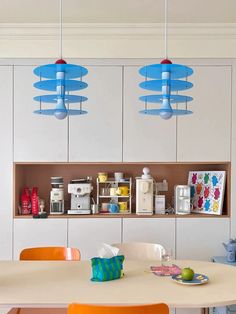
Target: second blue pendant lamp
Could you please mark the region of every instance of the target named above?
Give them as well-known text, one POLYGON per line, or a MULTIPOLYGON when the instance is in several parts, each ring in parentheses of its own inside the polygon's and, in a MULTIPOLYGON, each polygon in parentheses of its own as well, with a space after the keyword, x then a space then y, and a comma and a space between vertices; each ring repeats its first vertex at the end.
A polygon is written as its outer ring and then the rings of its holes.
POLYGON ((188 81, 188 77, 193 74, 193 70, 189 67, 182 65, 174 64, 168 59, 167 54, 167 22, 168 0, 165 0, 165 59, 159 64, 153 64, 142 67, 139 71, 140 74, 145 77, 145 81, 141 82, 139 85, 140 87, 149 91, 157 91, 162 93, 158 94, 145 95, 138 98, 145 103, 145 108, 139 112, 142 114, 149 115, 159 115, 163 119, 169 119, 173 116, 185 115, 193 113, 189 109, 188 111, 187 106, 188 102, 193 100, 193 97, 178 94, 179 91, 187 90, 194 85, 188 81), (178 104, 180 103, 184 103, 184 109, 178 109, 180 108, 173 109, 172 106, 174 104, 178 104), (162 105, 158 108, 149 108, 148 105, 150 103, 158 103, 162 105))
POLYGON ((82 109, 82 103, 88 99, 84 96, 74 95, 70 94, 70 92, 81 90, 87 87, 87 83, 83 82, 83 77, 89 72, 86 68, 78 65, 68 64, 62 58, 62 0, 60 0, 60 59, 55 62, 55 64, 49 64, 38 67, 34 69, 34 74, 40 78, 40 81, 34 83, 34 87, 41 90, 51 91, 55 94, 50 94, 39 96, 34 97, 34 100, 40 103, 40 107, 39 110, 34 111, 34 113, 43 115, 54 116, 58 119, 62 120, 68 116, 75 115, 80 115, 85 114, 88 112, 82 109), (42 103, 51 103, 55 104, 55 107, 50 109, 42 109, 42 103), (79 109, 69 109, 69 103, 79 103, 80 105, 79 109))

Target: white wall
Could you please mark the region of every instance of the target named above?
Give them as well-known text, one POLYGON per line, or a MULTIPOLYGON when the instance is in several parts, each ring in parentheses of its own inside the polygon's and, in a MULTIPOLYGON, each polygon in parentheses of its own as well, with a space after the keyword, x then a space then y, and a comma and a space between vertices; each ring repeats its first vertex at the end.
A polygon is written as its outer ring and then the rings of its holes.
MULTIPOLYGON (((63 54, 65 58, 155 58, 164 56, 164 35, 163 24, 132 24, 134 23, 124 24, 107 23, 101 24, 76 24, 65 24, 63 27, 63 54)), ((236 57, 236 40, 235 35, 236 23, 209 23, 205 24, 199 23, 183 24, 169 24, 169 38, 168 45, 170 58, 231 58, 236 57)), ((46 58, 50 57, 57 58, 59 54, 59 34, 58 25, 54 24, 1 24, 0 31, 0 58, 46 58)))
MULTIPOLYGON (((7 185, 3 187, 3 191, 7 192, 8 197, 4 194, 6 207, 1 217, 0 224, 0 231, 4 231, 3 226, 7 231, 8 238, 2 235, 2 240, 7 241, 4 244, 7 249, 6 256, 1 257, 10 259, 12 256, 12 250, 13 250, 11 234, 13 232, 12 227, 12 223, 13 219, 10 205, 12 196, 12 172, 13 139, 12 133, 13 129, 12 118, 12 107, 13 91, 8 85, 8 94, 4 97, 10 100, 8 104, 4 103, 4 113, 8 120, 4 119, 0 125, 1 143, 2 147, 4 144, 5 151, 1 158, 2 166, 5 173, 4 175, 7 181, 7 185)), ((98 65, 100 66, 104 64, 108 65, 121 65, 126 64, 135 65, 158 62, 156 59, 148 59, 116 60, 117 59, 100 60, 102 59, 92 60, 87 59, 83 60, 83 64, 90 65, 98 65)), ((216 241, 220 242, 222 238, 227 239, 230 233, 235 236, 236 234, 235 211, 234 212, 235 198, 233 194, 235 187, 235 180, 233 175, 232 180, 232 202, 231 207, 232 213, 231 228, 228 219, 221 221, 222 229, 221 235, 216 241)), ((235 174, 236 162, 235 157, 236 149, 235 134, 236 111, 233 106, 232 125, 233 127, 232 138, 231 142, 231 133, 228 140, 231 144, 231 159, 233 172, 231 173, 235 174)), ((17 59, 11 60, 1 59, 0 64, 11 65, 16 64, 18 65, 29 64, 33 65, 45 62, 45 60, 25 60, 17 59)), ((215 60, 215 61, 204 59, 203 61, 195 60, 194 64, 200 64, 208 66, 209 64, 226 65, 231 65, 235 68, 235 62, 229 59, 225 60, 215 60)), ((206 230, 211 234, 211 230, 218 233, 218 230, 215 230, 215 225, 213 220, 205 221, 205 224, 212 223, 211 227, 206 226, 206 230)), ((232 103, 234 106, 235 96, 235 72, 233 67, 233 94, 232 103)), ((8 81, 12 82, 11 70, 4 82, 5 76, 3 76, 3 82, 6 83, 8 81)), ((188 226, 184 225, 187 221, 187 220, 183 222, 179 221, 188 233, 188 226)), ((196 229, 196 241, 199 241, 198 236, 199 229, 196 229)), ((19 54, 19 49, 15 46, 16 50, 12 54, 19 54)), ((176 62, 185 63, 186 60, 176 60, 176 62)), ((26 95, 28 89, 33 88, 25 86, 26 95)), ((186 234, 182 233, 182 238, 184 238, 186 234)), ((102 50, 98 50, 102 55, 102 50)), ((44 50, 39 50, 39 54, 44 50)), ((35 49, 32 54, 36 53, 35 49)), ((46 57, 50 56, 49 52, 46 57)), ((14 44, 18 45, 18 41, 14 44)), ((27 45, 32 45, 30 44, 28 41, 27 45)), ((71 52, 71 56, 73 56, 73 52, 71 52)), ((126 53, 129 54, 130 50, 126 53)), ((192 61, 188 60, 191 64, 192 61)), ((100 42, 100 48, 101 46, 101 40, 100 42)), ((105 47, 103 47, 103 48, 105 52, 105 47)), ((47 53, 50 50, 46 50, 47 53)), ((65 244, 64 236, 63 240, 65 244)))
MULTIPOLYGON (((2 206, 5 208, 1 212, 0 230, 4 233, 7 228, 7 237, 2 237, 2 246, 4 246, 6 252, 1 258, 11 258, 13 249, 12 244, 12 210, 11 206, 12 202, 12 163, 13 145, 16 152, 16 148, 21 149, 17 143, 16 138, 13 142, 13 137, 12 133, 14 128, 18 136, 20 136, 17 131, 16 124, 17 107, 22 108, 26 106, 26 99, 19 95, 30 95, 28 100, 30 107, 32 97, 31 93, 34 92, 31 79, 25 88, 18 96, 19 90, 14 92, 12 83, 13 79, 12 65, 15 64, 15 73, 23 73, 22 78, 16 75, 15 77, 15 89, 17 86, 16 81, 27 82, 27 78, 32 74, 30 69, 30 74, 24 72, 19 72, 19 68, 26 69, 20 65, 28 64, 34 65, 46 62, 50 62, 50 60, 36 59, 31 60, 21 59, 7 60, 3 58, 0 62, 3 66, 4 71, 1 72, 2 76, 2 95, 4 95, 4 110, 5 115, 2 116, 2 123, 0 124, 1 144, 5 149, 1 155, 1 166, 5 174, 5 180, 3 177, 3 183, 7 182, 2 189, 2 206), (13 126, 13 108, 14 108, 15 124, 13 126), (14 98, 14 107, 12 103, 14 98), (20 100, 17 103, 16 99, 20 100)), ((175 62, 180 63, 184 63, 192 65, 200 65, 209 69, 209 65, 219 66, 223 69, 227 70, 229 65, 233 67, 232 83, 230 74, 227 77, 228 84, 233 86, 233 92, 232 105, 234 104, 235 96, 235 73, 234 69, 235 65, 234 61, 228 59, 208 60, 210 59, 198 60, 192 60, 176 59, 175 62)), ((156 59, 92 59, 84 59, 82 64, 91 65, 96 65, 100 66, 105 65, 128 65, 132 66, 150 63, 159 61, 156 59)), ((233 111, 232 120, 232 133, 228 132, 227 139, 225 143, 224 151, 228 151, 230 145, 231 156, 224 158, 220 158, 216 151, 215 160, 220 161, 231 160, 232 164, 232 173, 235 174, 235 155, 236 149, 234 132, 236 119, 234 106, 232 106, 233 111)), ((232 176, 232 198, 231 209, 232 215, 231 224, 227 227, 228 233, 224 233, 236 236, 235 210, 234 212, 235 197, 233 193, 235 188, 235 176, 232 176)), ((27 119, 31 120, 31 115, 27 118, 23 111, 22 116, 18 122, 22 120, 27 126, 27 119)), ((219 115, 222 107, 219 106, 218 110, 212 114, 219 115)), ((231 102, 227 97, 227 107, 231 105, 231 102)), ((231 128, 229 120, 227 123, 229 129, 231 128)), ((128 92, 133 93, 134 87, 128 92)), ((209 101, 212 101, 212 96, 210 96, 209 101)), ((227 95, 230 93, 227 88, 227 95)), ((226 103, 226 96, 224 100, 226 103)), ((223 86, 224 82, 220 85, 223 86)), ((218 127, 222 127, 223 124, 218 127)), ((27 131, 25 136, 27 137, 27 131)))
POLYGON ((1 102, 0 127, 0 146, 1 150, 0 155, 0 177, 1 175, 0 194, 1 205, 0 214, 0 259, 4 260, 12 258, 12 210, 13 180, 13 169, 12 165, 13 157, 13 87, 13 66, 2 66, 0 73, 0 92, 2 101, 1 102))
MULTIPOLYGON (((234 70, 232 73, 232 87, 233 85, 232 92, 232 123, 231 144, 231 194, 231 205, 232 203, 231 210, 231 236, 235 238, 236 236, 236 212, 234 209, 236 202, 235 185, 236 187, 236 110, 235 106, 236 100, 236 88, 235 90, 236 82, 236 71, 234 70)), ((233 61, 234 69, 235 69, 236 65, 236 60, 233 61)))

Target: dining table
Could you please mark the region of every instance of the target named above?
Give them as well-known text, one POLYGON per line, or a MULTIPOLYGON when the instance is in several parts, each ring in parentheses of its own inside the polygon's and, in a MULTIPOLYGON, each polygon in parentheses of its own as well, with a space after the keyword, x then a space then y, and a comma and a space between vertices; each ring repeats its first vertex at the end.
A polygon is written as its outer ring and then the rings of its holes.
POLYGON ((183 260, 175 260, 171 262, 181 268, 190 267, 197 273, 207 275, 209 279, 207 283, 200 285, 186 285, 175 282, 171 276, 158 276, 150 271, 150 266, 157 266, 162 264, 158 261, 136 261, 128 260, 124 262, 124 275, 121 279, 103 282, 97 282, 91 281, 91 261, 87 260, 85 261, 0 261, 0 307, 47 307, 66 307, 71 303, 78 303, 116 305, 127 305, 142 304, 165 303, 171 308, 207 308, 217 306, 222 306, 231 305, 236 303, 236 267, 215 263, 203 261, 183 260))

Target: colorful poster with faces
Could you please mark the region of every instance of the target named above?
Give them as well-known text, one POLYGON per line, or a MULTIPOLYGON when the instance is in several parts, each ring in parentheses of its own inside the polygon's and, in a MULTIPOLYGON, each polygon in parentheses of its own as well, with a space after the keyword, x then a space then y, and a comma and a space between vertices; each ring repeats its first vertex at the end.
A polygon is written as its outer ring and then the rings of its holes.
POLYGON ((190 171, 188 179, 188 184, 191 188, 191 194, 192 212, 198 213, 221 215, 222 213, 225 186, 226 176, 226 171, 190 171))

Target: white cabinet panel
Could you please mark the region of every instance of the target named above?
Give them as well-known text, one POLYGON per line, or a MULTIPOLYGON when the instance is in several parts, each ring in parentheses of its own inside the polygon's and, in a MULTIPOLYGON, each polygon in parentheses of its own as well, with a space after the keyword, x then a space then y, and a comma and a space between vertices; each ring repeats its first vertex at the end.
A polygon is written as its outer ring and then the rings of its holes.
POLYGON ((234 238, 236 237, 236 209, 235 211, 236 205, 236 192, 235 194, 236 186, 236 109, 235 105, 236 101, 236 60, 234 60, 233 64, 232 87, 233 85, 232 94, 232 105, 233 103, 232 110, 232 139, 231 143, 232 147, 231 148, 232 152, 231 157, 231 237, 234 238))
POLYGON ((5 260, 12 259, 12 218, 13 214, 12 207, 12 201, 13 171, 12 167, 13 155, 13 147, 12 143, 13 129, 13 104, 12 100, 13 90, 13 70, 11 66, 0 66, 0 85, 1 105, 0 124, 1 128, 0 135, 1 150, 0 159, 1 186, 0 193, 1 204, 0 217, 0 258, 5 260))
POLYGON ((225 250, 223 247, 222 242, 227 242, 229 238, 230 234, 230 218, 177 218, 176 231, 176 255, 177 259, 185 259, 206 260, 210 260, 212 256, 225 255, 225 250))
POLYGON ((25 248, 30 247, 58 246, 67 246, 67 219, 53 219, 14 219, 14 260, 18 260, 20 252, 25 248))
POLYGON ((123 218, 123 237, 122 242, 146 242, 157 243, 163 245, 164 247, 173 249, 173 254, 175 250, 175 218, 162 218, 158 219, 152 218, 123 218))
MULTIPOLYGON (((144 103, 139 100, 139 96, 146 94, 145 90, 141 89, 138 85, 144 78, 138 73, 139 67, 125 67, 124 72, 124 104, 123 127, 123 157, 124 161, 154 161, 156 162, 161 161, 165 162, 172 161, 176 161, 176 118, 174 117, 169 120, 164 120, 157 116, 143 115, 139 113, 139 110, 144 109, 144 103)), ((151 104, 150 108, 154 106, 151 104)))
POLYGON ((191 116, 178 117, 177 128, 177 157, 178 161, 230 161, 231 119, 231 66, 194 66, 194 75, 188 79, 194 84, 194 87, 186 93, 195 99, 189 103, 189 108, 194 112, 191 116))
POLYGON ((88 100, 84 104, 84 109, 88 111, 88 115, 76 116, 69 117, 69 161, 83 161, 87 162, 94 161, 106 161, 110 162, 117 161, 122 161, 122 67, 108 66, 95 66, 93 67, 88 67, 89 73, 84 79, 88 84, 88 88, 81 91, 81 95, 87 96, 88 100))
MULTIPOLYGON (((14 79, 14 161, 67 161, 67 129, 68 119, 63 120, 59 120, 52 116, 46 116, 35 114, 32 111, 39 109, 39 104, 32 98, 37 95, 45 95, 51 92, 40 90, 33 87, 33 84, 40 79, 33 74, 34 67, 30 66, 15 66, 14 79)), ((51 108, 55 106, 55 104, 42 104, 42 108, 51 108)))
POLYGON ((84 218, 80 219, 68 219, 68 245, 71 247, 77 247, 81 252, 81 259, 88 259, 98 255, 98 249, 102 243, 109 243, 107 244, 117 243, 121 242, 121 218, 84 218))

